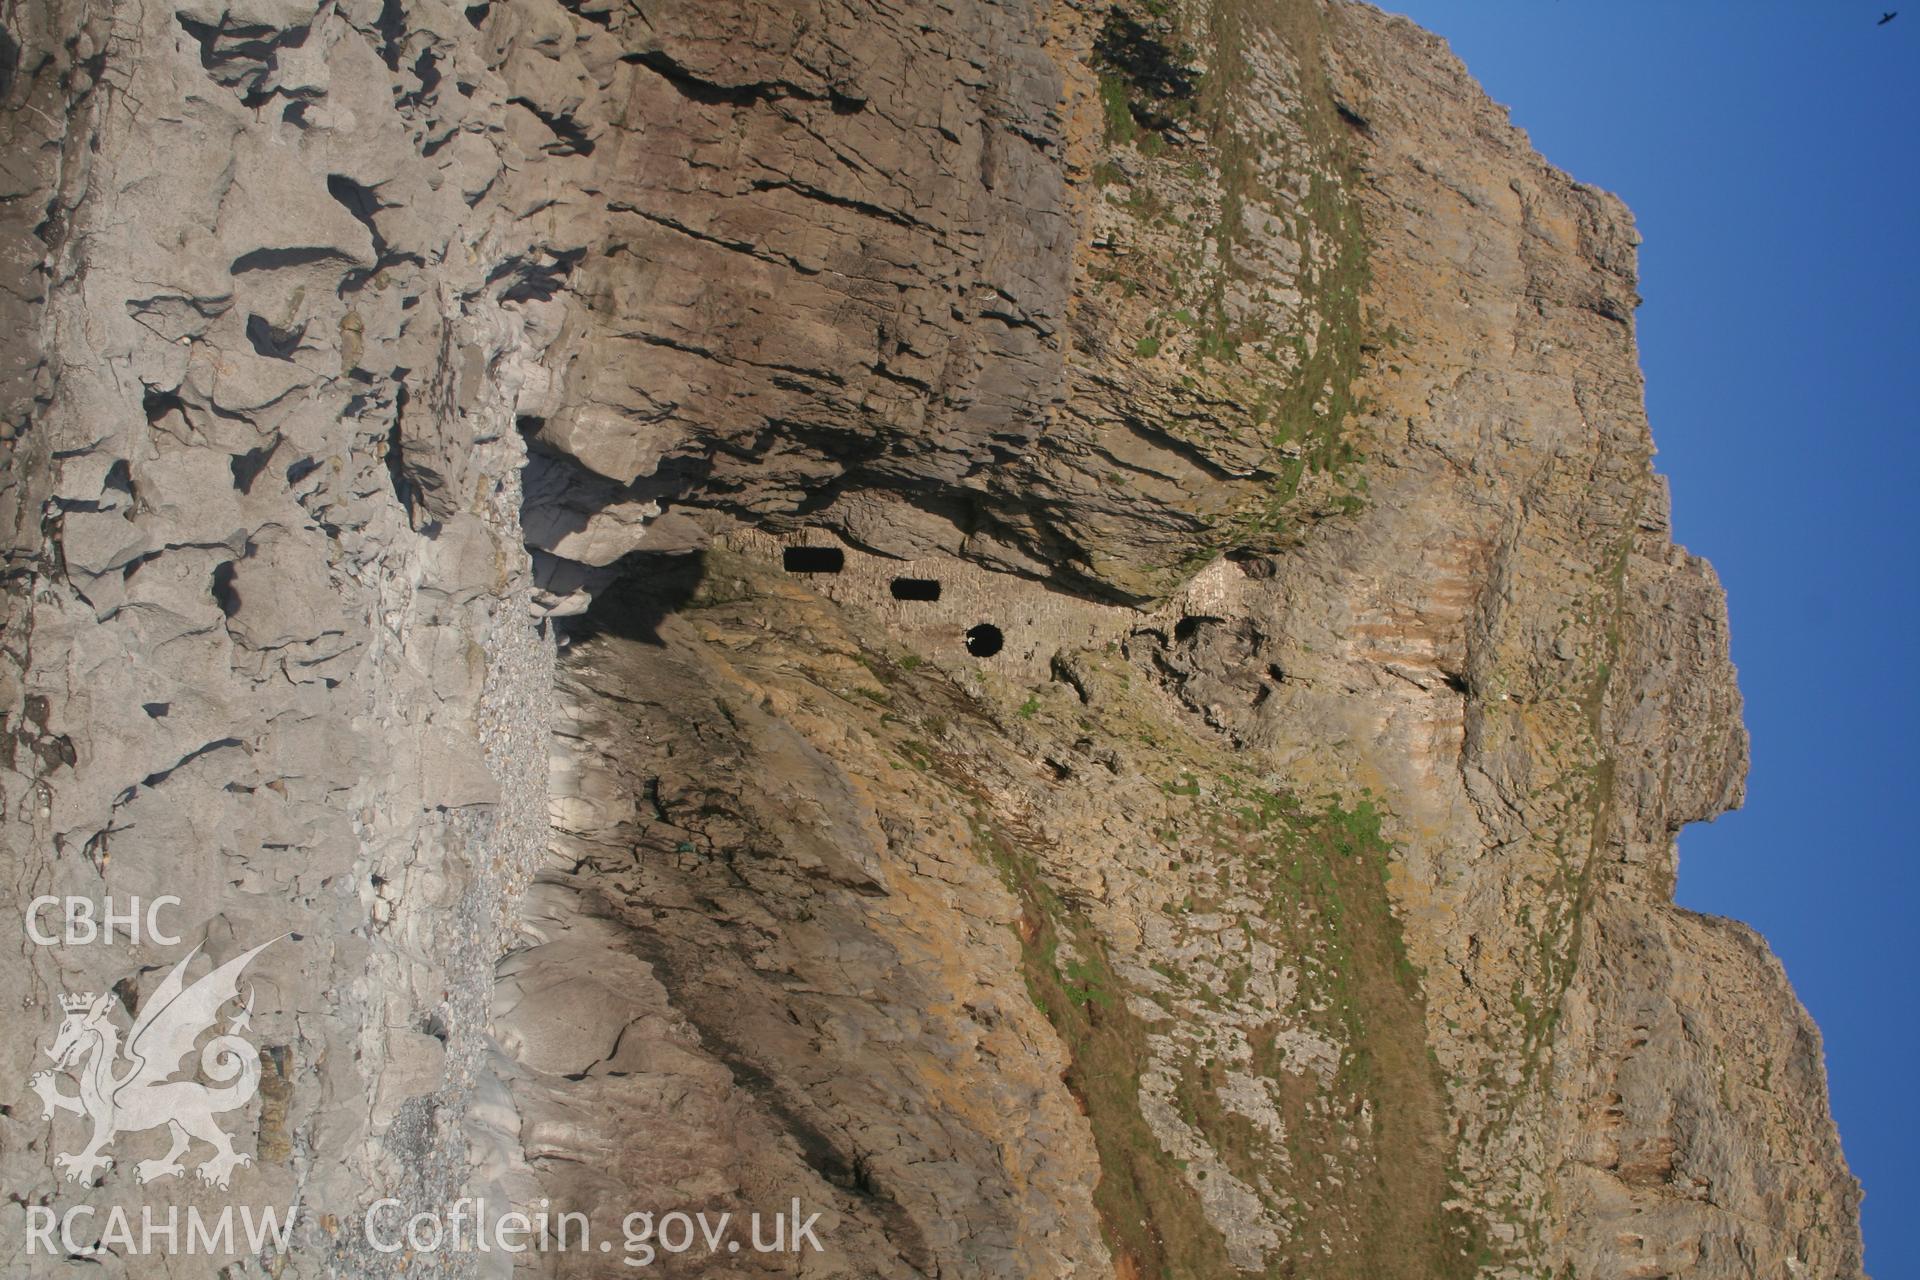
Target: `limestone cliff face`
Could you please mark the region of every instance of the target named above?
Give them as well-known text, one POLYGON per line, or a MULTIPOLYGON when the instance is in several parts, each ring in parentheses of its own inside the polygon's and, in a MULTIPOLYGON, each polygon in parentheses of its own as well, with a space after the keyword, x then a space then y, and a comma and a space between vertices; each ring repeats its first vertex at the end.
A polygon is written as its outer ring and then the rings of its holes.
MULTIPOLYGON (((1818 1035, 1755 934, 1672 905, 1674 832, 1739 803, 1747 756, 1718 582, 1672 541, 1633 354, 1634 229, 1618 202, 1545 166, 1434 37, 1361 5, 1253 0, 962 3, 253 0, 0 2, 7 161, 5 436, 4 832, 16 933, 34 897, 175 897, 181 945, 9 947, 2 971, 20 1003, 0 1050, 8 1267, 48 1275, 67 1264, 26 1250, 29 1205, 301 1203, 291 1253, 235 1258, 233 1274, 510 1274, 509 1256, 372 1249, 358 1220, 382 1196, 412 1212, 468 1195, 581 1211, 610 1240, 629 1211, 820 1211, 815 1276, 1858 1277, 1858 1196, 1828 1114, 1818 1035), (123 1134, 97 1188, 59 1180, 84 1131, 27 1090, 72 990, 116 990, 129 1017, 194 942, 216 963, 282 933, 252 969, 264 1083, 235 1130, 254 1159, 225 1192, 134 1173, 165 1138, 123 1134)), ((665 1275, 796 1274, 791 1256, 660 1256, 665 1275)), ((526 1275, 603 1275, 604 1257, 554 1252, 517 1259, 526 1275)), ((106 1256, 112 1274, 204 1274, 204 1260, 106 1256)))

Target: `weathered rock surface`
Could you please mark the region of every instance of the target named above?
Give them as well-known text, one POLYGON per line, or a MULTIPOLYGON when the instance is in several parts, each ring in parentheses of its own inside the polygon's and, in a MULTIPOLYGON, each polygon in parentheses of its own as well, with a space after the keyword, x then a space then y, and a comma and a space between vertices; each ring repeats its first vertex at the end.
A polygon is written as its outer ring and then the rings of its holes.
MULTIPOLYGON (((522 161, 497 124, 506 90, 497 74, 462 94, 438 63, 486 64, 479 36, 455 9, 421 11, 403 28, 377 5, 9 6, 10 218, 27 214, 9 238, 13 380, 8 391, 5 845, 9 870, 7 987, 17 1000, 1 1050, 7 1272, 52 1275, 65 1259, 27 1256, 26 1205, 305 1205, 298 1252, 312 1272, 385 1270, 356 1229, 357 1212, 385 1193, 422 1207, 457 1196, 472 1166, 461 1120, 486 1043, 492 976, 519 889, 545 853, 550 646, 528 623, 532 590, 519 534, 521 448, 513 405, 544 347, 552 307, 503 301, 494 268, 539 243, 510 208, 478 199, 522 161), (270 1068, 237 1136, 258 1157, 225 1194, 184 1177, 137 1186, 135 1159, 164 1152, 165 1132, 120 1135, 100 1187, 64 1184, 53 1156, 84 1144, 84 1119, 47 1120, 26 1085, 59 1023, 62 991, 119 989, 129 1013, 194 942, 215 962, 284 933, 253 965, 254 1030, 270 1068), (22 920, 37 895, 183 900, 159 919, 183 945, 30 946, 22 920)), ((129 1256, 123 1247, 101 1259, 116 1275, 207 1274, 207 1259, 129 1256)))
MULTIPOLYGON (((1673 833, 1739 803, 1747 753, 1718 582, 1672 541, 1633 358, 1634 228, 1618 202, 1547 167, 1432 36, 1360 5, 1223 0, 989 3, 179 0, 155 7, 42 0, 0 7, 7 188, 0 512, 7 558, 2 815, 16 927, 35 895, 176 897, 182 944, 10 948, 0 970, 20 1002, 0 1051, 0 1162, 9 1271, 65 1273, 24 1246, 29 1205, 303 1205, 290 1253, 232 1258, 231 1275, 509 1274, 509 1255, 371 1249, 359 1217, 382 1196, 411 1213, 465 1196, 578 1211, 614 1242, 628 1213, 819 1211, 820 1255, 660 1255, 664 1275, 1858 1277, 1858 1197, 1827 1110, 1818 1035, 1752 932, 1672 905, 1673 833), (283 932, 251 970, 264 1074, 229 1191, 133 1176, 165 1136, 122 1134, 100 1187, 61 1183, 54 1157, 85 1140, 27 1090, 69 991, 117 989, 129 1015, 194 942, 216 963, 283 932), (838 571, 790 572, 789 546, 837 551, 838 571)), ((108 1255, 107 1273, 202 1275, 206 1259, 108 1255)), ((604 1257, 556 1252, 516 1260, 528 1275, 603 1275, 604 1257)))

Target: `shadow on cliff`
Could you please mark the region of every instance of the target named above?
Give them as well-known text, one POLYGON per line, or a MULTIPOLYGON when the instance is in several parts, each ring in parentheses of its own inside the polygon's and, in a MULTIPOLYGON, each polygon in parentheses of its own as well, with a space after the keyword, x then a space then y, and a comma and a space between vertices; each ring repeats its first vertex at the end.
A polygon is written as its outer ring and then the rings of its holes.
POLYGON ((689 603, 707 574, 706 555, 702 550, 682 553, 634 553, 623 559, 621 575, 597 596, 587 613, 561 623, 560 634, 569 644, 604 635, 625 638, 658 647, 664 644, 658 633, 660 622, 689 603))

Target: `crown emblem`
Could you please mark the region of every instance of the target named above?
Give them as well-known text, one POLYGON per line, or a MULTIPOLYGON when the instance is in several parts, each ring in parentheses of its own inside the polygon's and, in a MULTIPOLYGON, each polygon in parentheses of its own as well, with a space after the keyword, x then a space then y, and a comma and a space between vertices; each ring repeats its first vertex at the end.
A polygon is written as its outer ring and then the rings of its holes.
POLYGON ((64 1011, 70 1013, 86 1011, 91 1005, 94 999, 94 993, 88 992, 71 995, 65 995, 61 997, 60 1002, 64 1011))

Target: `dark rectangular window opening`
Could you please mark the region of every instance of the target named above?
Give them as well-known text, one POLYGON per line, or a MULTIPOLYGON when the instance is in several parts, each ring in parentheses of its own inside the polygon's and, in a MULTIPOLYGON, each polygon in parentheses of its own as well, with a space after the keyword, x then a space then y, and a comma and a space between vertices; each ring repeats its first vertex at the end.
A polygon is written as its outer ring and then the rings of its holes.
POLYGON ((783 568, 790 573, 838 573, 844 568, 845 558, 843 550, 836 547, 810 546, 784 547, 783 554, 783 568))
POLYGON ((938 601, 941 595, 941 583, 937 579, 902 577, 897 577, 892 580, 890 589, 893 599, 905 601, 938 601))

